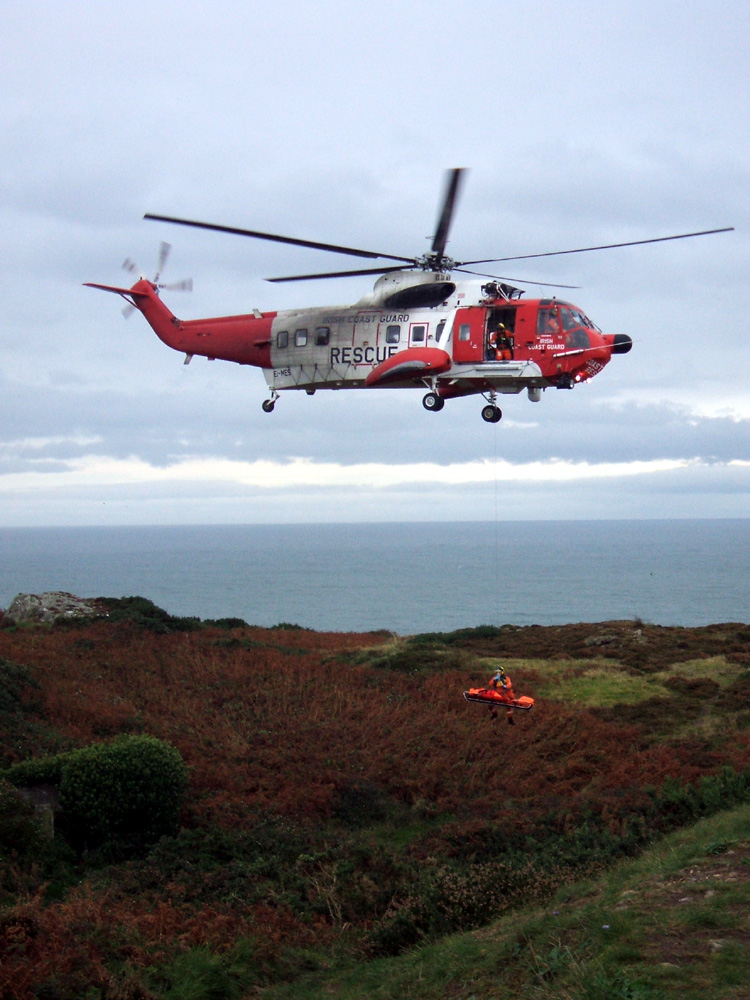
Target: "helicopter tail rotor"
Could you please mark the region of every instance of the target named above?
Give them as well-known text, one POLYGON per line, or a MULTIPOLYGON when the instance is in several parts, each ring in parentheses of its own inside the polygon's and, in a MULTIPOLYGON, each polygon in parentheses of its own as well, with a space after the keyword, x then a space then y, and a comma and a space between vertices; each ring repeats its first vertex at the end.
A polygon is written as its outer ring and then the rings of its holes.
MULTIPOLYGON (((171 244, 162 241, 160 244, 156 272, 153 279, 147 279, 157 290, 192 292, 194 279, 190 278, 170 283, 160 283, 159 279, 167 263, 172 249, 171 244)), ((136 277, 145 278, 144 274, 135 261, 130 258, 126 258, 122 265, 123 269, 136 277)), ((129 304, 122 309, 123 316, 127 319, 135 310, 135 305, 129 304)))

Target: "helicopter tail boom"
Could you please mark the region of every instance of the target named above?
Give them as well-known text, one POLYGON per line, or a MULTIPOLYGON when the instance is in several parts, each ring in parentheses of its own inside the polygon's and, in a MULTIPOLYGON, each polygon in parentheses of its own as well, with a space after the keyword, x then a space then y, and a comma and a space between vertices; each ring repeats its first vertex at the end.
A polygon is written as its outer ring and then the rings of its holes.
POLYGON ((189 357, 196 355, 265 368, 270 366, 270 349, 271 327, 275 314, 219 317, 211 319, 180 321, 160 299, 156 285, 144 278, 128 288, 86 282, 87 286, 118 294, 140 311, 161 341, 174 350, 185 353, 189 357))

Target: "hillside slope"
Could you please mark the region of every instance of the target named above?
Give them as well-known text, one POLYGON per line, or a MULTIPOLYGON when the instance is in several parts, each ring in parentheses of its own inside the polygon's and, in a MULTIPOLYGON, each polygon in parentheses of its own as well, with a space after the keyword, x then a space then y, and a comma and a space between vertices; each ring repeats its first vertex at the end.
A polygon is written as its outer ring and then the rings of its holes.
POLYGON ((55 815, 55 840, 42 842, 27 825, 14 788, 0 781, 7 822, 0 827, 0 997, 22 1000, 38 995, 78 998, 90 988, 113 1000, 189 996, 238 997, 298 980, 314 969, 333 971, 357 964, 358 976, 389 957, 492 922, 522 906, 545 901, 583 877, 596 878, 624 857, 636 856, 657 837, 750 798, 750 627, 738 623, 678 630, 625 621, 563 627, 489 628, 399 639, 384 633, 357 635, 316 633, 289 626, 263 630, 238 623, 173 619, 140 598, 108 602, 109 618, 79 624, 0 628, 0 759, 11 781, 21 762, 144 733, 176 747, 189 772, 180 832, 136 853, 120 844, 83 845, 67 835, 65 810, 55 815), (509 669, 517 692, 536 697, 535 708, 511 726, 463 700, 462 690, 485 683, 499 661, 509 669))
POLYGON ((395 959, 384 959, 334 975, 309 977, 290 987, 270 988, 259 993, 266 1000, 297 1000, 304 997, 325 996, 335 1000, 388 1000, 393 997, 408 997, 412 1000, 493 1000, 497 997, 562 1000, 745 1000, 750 994, 750 806, 744 806, 719 814, 666 837, 636 860, 618 864, 603 877, 568 885, 542 906, 525 907, 479 931, 453 936, 395 959))

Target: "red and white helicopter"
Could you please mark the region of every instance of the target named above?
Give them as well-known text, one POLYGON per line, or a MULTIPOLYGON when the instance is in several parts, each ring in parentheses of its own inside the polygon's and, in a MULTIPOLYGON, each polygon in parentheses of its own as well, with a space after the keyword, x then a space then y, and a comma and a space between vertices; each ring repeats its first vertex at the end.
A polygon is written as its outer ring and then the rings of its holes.
MULTIPOLYGON (((159 298, 159 289, 188 287, 190 283, 158 284, 170 245, 163 244, 155 280, 141 278, 128 288, 86 282, 91 287, 119 294, 142 313, 159 338, 170 347, 185 354, 186 365, 196 355, 262 368, 271 396, 261 404, 270 413, 282 391, 296 389, 312 395, 320 389, 424 388, 423 407, 439 412, 447 399, 478 393, 486 400, 481 417, 492 424, 502 419, 496 397, 526 390, 530 401, 538 402, 546 388, 569 389, 599 374, 614 354, 628 353, 633 343, 627 334, 604 334, 579 307, 556 298, 522 299, 523 292, 505 278, 468 269, 474 266, 653 243, 731 231, 731 227, 601 246, 492 259, 457 261, 445 255, 449 230, 464 170, 449 170, 437 228, 430 251, 419 257, 401 256, 149 213, 144 218, 386 262, 380 266, 267 279, 276 282, 378 274, 373 290, 352 306, 320 307, 183 321, 174 316, 159 298), (455 280, 455 273, 471 275, 473 280, 455 280)), ((122 266, 135 271, 131 261, 122 266)))

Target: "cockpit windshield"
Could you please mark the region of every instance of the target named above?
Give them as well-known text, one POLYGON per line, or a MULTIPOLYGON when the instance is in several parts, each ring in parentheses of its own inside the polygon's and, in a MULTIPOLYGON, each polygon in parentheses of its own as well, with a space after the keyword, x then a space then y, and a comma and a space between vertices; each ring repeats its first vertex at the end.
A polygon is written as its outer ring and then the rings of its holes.
POLYGON ((560 309, 563 328, 565 332, 581 328, 581 327, 601 332, 597 326, 580 310, 573 306, 565 306, 560 309))

